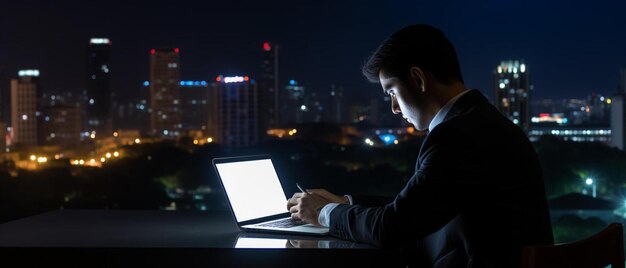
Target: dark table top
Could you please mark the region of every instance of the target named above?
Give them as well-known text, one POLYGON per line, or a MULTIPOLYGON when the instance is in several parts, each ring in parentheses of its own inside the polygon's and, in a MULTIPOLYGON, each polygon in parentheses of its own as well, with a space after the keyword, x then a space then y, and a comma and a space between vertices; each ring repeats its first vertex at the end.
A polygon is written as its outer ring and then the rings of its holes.
POLYGON ((317 248, 345 248, 374 249, 368 245, 337 239, 329 236, 321 237, 294 235, 252 233, 240 231, 229 212, 122 210, 58 210, 6 223, 0 225, 0 247, 64 247, 87 248, 91 247, 104 248, 284 248, 296 247, 317 248))
POLYGON ((94 267, 198 267, 357 267, 403 267, 402 254, 394 250, 385 250, 358 243, 336 239, 330 236, 319 237, 309 236, 241 232, 229 212, 122 210, 59 210, 0 224, 0 258, 5 263, 18 263, 23 267, 94 267))

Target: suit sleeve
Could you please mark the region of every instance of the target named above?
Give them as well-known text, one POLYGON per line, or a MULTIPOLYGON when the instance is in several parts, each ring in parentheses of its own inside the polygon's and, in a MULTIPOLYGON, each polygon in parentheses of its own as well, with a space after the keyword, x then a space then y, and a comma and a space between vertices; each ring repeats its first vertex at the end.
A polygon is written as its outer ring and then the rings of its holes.
POLYGON ((479 175, 477 159, 470 154, 473 149, 466 144, 461 144, 459 139, 446 139, 453 141, 444 143, 433 141, 423 145, 424 149, 420 158, 420 167, 392 202, 380 207, 367 207, 356 205, 339 205, 330 214, 330 233, 340 238, 386 247, 395 247, 414 242, 439 229, 456 216, 461 211, 465 192, 475 184, 479 175))
POLYGON ((356 195, 355 195, 351 195, 351 196, 353 200, 353 204, 361 206, 370 207, 378 206, 382 206, 392 201, 393 201, 393 197, 379 196, 356 195))

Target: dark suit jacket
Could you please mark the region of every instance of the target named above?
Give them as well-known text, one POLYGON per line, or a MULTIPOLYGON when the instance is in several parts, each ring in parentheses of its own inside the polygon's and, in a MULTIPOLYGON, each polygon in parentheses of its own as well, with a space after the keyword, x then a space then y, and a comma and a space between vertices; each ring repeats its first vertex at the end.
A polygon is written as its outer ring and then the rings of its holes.
POLYGON ((498 112, 478 90, 471 90, 457 100, 443 122, 430 131, 421 146, 416 165, 416 172, 392 202, 376 207, 359 205, 358 197, 354 199, 356 205, 339 205, 330 214, 330 232, 337 237, 387 247, 410 248, 410 263, 436 267, 519 267, 522 246, 554 243, 540 164, 533 147, 521 129, 498 112))

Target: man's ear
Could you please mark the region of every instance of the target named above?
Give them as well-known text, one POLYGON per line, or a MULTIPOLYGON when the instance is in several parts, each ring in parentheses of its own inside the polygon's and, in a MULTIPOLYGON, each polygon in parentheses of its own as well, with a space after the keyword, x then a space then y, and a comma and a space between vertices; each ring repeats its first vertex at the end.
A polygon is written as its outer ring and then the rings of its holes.
POLYGON ((412 80, 415 84, 416 88, 418 88, 421 93, 424 93, 426 89, 425 87, 426 81, 426 76, 422 69, 418 67, 411 67, 410 72, 411 82, 412 80))

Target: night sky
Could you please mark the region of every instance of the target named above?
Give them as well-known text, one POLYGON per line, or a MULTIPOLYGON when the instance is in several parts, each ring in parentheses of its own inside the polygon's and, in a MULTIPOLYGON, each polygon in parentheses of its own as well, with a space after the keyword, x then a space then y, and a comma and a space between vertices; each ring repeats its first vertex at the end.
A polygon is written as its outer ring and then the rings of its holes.
POLYGON ((552 3, 544 1, 311 1, 17 1, 3 1, 0 11, 0 81, 6 95, 9 85, 9 79, 15 77, 18 69, 35 68, 41 69, 44 89, 48 91, 81 91, 84 87, 85 50, 90 37, 107 37, 113 40, 112 58, 113 90, 121 96, 138 96, 142 81, 148 80, 149 49, 153 47, 173 46, 181 49, 181 78, 185 80, 212 80, 217 75, 255 75, 260 68, 262 41, 278 42, 281 47, 281 81, 284 85, 289 79, 296 79, 309 90, 326 90, 331 84, 340 85, 353 94, 381 92, 378 87, 365 81, 360 72, 361 65, 385 37, 404 26, 417 23, 427 23, 442 29, 456 46, 467 87, 480 89, 491 97, 492 71, 502 59, 524 59, 533 78, 534 96, 540 98, 559 98, 584 97, 592 91, 610 95, 616 90, 619 69, 626 66, 626 2, 592 1, 563 1, 552 3))

